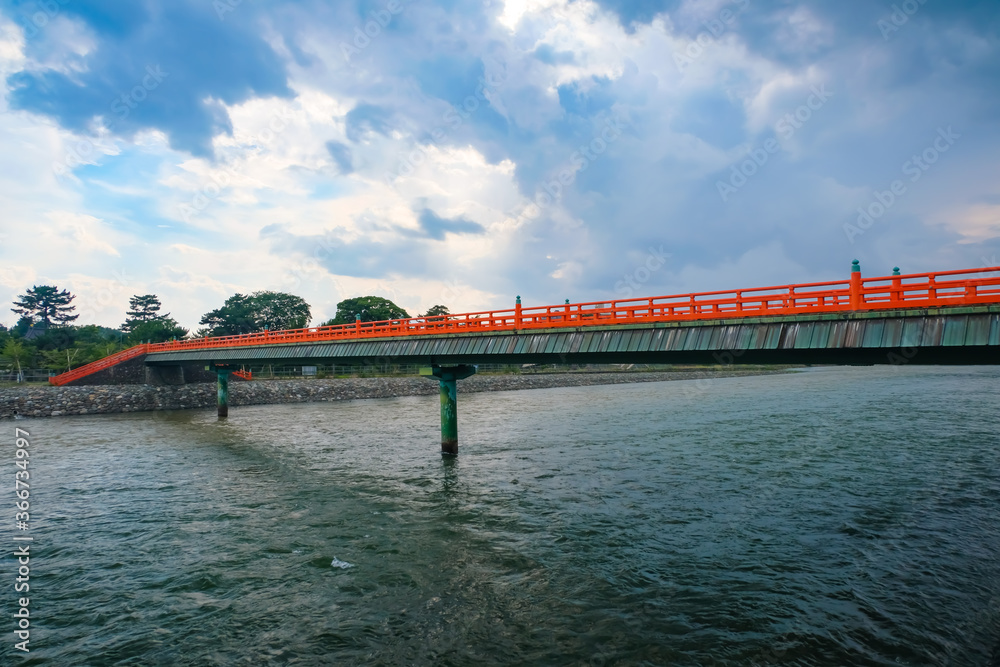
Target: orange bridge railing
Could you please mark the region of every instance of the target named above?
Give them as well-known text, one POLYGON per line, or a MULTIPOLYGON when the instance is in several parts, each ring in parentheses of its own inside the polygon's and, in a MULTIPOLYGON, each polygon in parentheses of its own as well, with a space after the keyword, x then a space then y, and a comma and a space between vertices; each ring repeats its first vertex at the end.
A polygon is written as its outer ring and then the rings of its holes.
POLYGON ((57 385, 63 385, 74 380, 123 362, 146 354, 149 346, 148 344, 140 344, 108 356, 57 376, 50 378, 50 384, 57 385))
POLYGON ((141 354, 169 351, 388 337, 647 323, 669 321, 691 321, 713 319, 955 306, 1000 303, 1000 267, 889 276, 863 279, 856 263, 850 280, 630 299, 522 308, 519 302, 511 309, 329 326, 174 341, 137 346, 50 379, 53 384, 63 384, 141 354))

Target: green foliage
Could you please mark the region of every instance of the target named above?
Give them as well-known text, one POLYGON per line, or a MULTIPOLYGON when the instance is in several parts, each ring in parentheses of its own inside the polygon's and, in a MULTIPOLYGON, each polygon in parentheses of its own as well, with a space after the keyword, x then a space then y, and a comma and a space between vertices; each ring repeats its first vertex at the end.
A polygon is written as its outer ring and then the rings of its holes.
POLYGON ((300 297, 285 293, 269 291, 259 291, 250 296, 253 305, 256 324, 259 330, 266 329, 271 331, 303 328, 307 326, 311 318, 310 306, 300 297))
POLYGON ((177 338, 184 338, 189 331, 181 327, 173 318, 165 317, 138 323, 132 328, 127 339, 132 345, 144 342, 160 343, 177 338))
POLYGON ((78 339, 78 331, 76 327, 53 327, 55 328, 46 329, 43 334, 31 340, 30 344, 40 351, 59 350, 66 349, 74 346, 78 339))
POLYGON ((159 299, 156 295, 148 294, 146 295, 135 295, 130 298, 129 302, 130 310, 126 311, 127 318, 121 329, 126 332, 131 332, 137 327, 147 322, 158 320, 164 320, 169 317, 169 313, 160 316, 159 311, 162 305, 159 299))
POLYGON ((40 351, 38 363, 44 369, 57 372, 63 372, 74 369, 106 356, 98 346, 79 344, 71 348, 56 350, 40 351))
POLYGON ((235 335, 270 330, 305 328, 311 318, 310 306, 300 297, 282 292, 260 291, 249 295, 236 294, 228 299, 223 306, 204 315, 198 324, 206 325, 196 333, 200 336, 212 336, 235 335))
POLYGON ((82 359, 86 357, 80 353, 84 353, 85 348, 81 346, 72 348, 40 351, 42 367, 48 370, 59 372, 64 372, 90 362, 82 359))
POLYGON ((109 341, 119 341, 123 339, 123 334, 124 332, 119 329, 114 329, 107 327, 96 325, 102 340, 109 341))
POLYGON ((433 305, 424 315, 424 317, 430 317, 437 316, 450 315, 450 312, 447 306, 441 305, 433 305))
POLYGON ((36 350, 40 352, 63 350, 81 346, 106 346, 111 343, 118 344, 122 337, 120 331, 96 325, 87 325, 83 326, 65 326, 46 329, 42 335, 36 337, 29 341, 24 341, 29 349, 36 350))
POLYGON ((117 330, 96 325, 82 325, 84 326, 70 327, 75 330, 75 338, 77 341, 89 344, 103 344, 109 342, 116 342, 120 340, 121 336, 121 332, 117 330))
POLYGON ((216 336, 244 334, 255 330, 255 322, 253 316, 251 297, 237 293, 225 301, 222 307, 205 314, 198 323, 206 326, 198 331, 198 335, 216 336))
POLYGON ((371 322, 389 320, 407 319, 410 317, 408 313, 388 299, 375 296, 356 297, 338 302, 336 316, 321 325, 326 326, 338 324, 352 324, 359 319, 363 322, 371 322))
POLYGON ((42 285, 33 287, 18 297, 12 310, 20 315, 17 324, 9 331, 0 327, 0 366, 19 370, 23 367, 40 366, 56 372, 78 367, 114 353, 123 348, 123 331, 96 325, 74 326, 70 323, 79 317, 71 312, 76 308, 69 303, 76 297, 67 291, 51 286, 42 285))
POLYGON ((170 317, 168 313, 160 315, 159 311, 163 305, 157 296, 152 294, 132 296, 129 301, 130 310, 127 311, 127 318, 121 329, 128 334, 127 339, 130 344, 138 344, 142 342, 150 342, 157 343, 184 337, 188 334, 188 330, 180 327, 177 321, 170 317))
MULTIPOLYGON (((77 331, 78 339, 71 345, 54 349, 39 349, 36 361, 45 369, 58 372, 64 372, 84 365, 103 358, 124 349, 127 345, 105 337, 102 332, 98 331, 98 336, 93 336, 93 331, 81 333, 77 331)), ((104 328, 92 325, 79 329, 99 330, 104 328)))
POLYGON ((10 332, 12 336, 23 337, 28 330, 32 326, 33 322, 32 318, 27 316, 22 316, 11 330, 10 332))
POLYGON ((0 360, 6 367, 19 369, 31 358, 31 353, 28 347, 22 341, 12 338, 8 339, 0 353, 0 360))
POLYGON ((71 314, 75 307, 68 304, 76 297, 66 290, 61 291, 55 286, 42 285, 33 287, 17 298, 11 310, 25 318, 29 318, 31 323, 38 323, 45 329, 51 325, 65 325, 75 320, 80 316, 71 314))

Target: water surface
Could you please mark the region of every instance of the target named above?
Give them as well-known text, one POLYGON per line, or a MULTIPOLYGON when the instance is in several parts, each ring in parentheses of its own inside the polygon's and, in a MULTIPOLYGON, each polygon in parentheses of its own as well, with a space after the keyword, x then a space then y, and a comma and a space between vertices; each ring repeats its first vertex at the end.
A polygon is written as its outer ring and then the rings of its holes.
MULTIPOLYGON (((159 665, 366 664, 986 665, 1000 638, 1000 470, 998 466, 1000 371, 990 368, 823 368, 785 375, 460 395, 460 458, 441 459, 437 396, 343 402, 232 408, 227 422, 207 410, 19 420, 32 433, 32 653, 16 664, 159 665)), ((3 664, 15 664, 9 634, 0 649, 3 664)), ((14 422, 7 421, 8 447, 12 453, 14 422)), ((5 559, 4 577, 13 580, 12 559, 5 559)))

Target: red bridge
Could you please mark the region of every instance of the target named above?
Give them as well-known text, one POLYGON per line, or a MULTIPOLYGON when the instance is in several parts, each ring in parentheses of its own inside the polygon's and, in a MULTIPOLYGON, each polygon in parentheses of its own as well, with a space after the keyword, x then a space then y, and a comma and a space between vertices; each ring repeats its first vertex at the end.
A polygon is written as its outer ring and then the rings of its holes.
POLYGON ((375 358, 430 365, 441 383, 443 420, 446 402, 454 416, 454 382, 475 372, 477 363, 815 363, 819 364, 936 363, 1000 364, 1000 267, 913 274, 863 278, 855 260, 849 280, 524 308, 519 299, 512 309, 276 331, 140 345, 50 379, 53 385, 86 384, 89 376, 140 356, 147 367, 178 368, 185 364, 208 365, 218 371, 221 415, 227 408, 228 377, 239 364, 320 362, 363 365, 375 358))

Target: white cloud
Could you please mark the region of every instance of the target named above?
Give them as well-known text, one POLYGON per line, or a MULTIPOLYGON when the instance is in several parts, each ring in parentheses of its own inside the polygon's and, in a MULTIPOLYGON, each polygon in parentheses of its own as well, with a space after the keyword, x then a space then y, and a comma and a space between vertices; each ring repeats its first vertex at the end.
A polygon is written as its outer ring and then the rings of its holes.
POLYGON ((785 249, 779 241, 772 241, 749 249, 737 257, 727 258, 717 266, 708 266, 704 267, 689 265, 683 268, 676 276, 673 282, 677 293, 699 292, 756 288, 787 284, 792 276, 806 276, 811 274, 801 264, 788 257, 785 249), (748 276, 752 276, 752 283, 748 281, 748 276))
POLYGON ((98 47, 98 38, 82 21, 67 16, 63 13, 58 13, 51 16, 43 26, 37 30, 36 36, 37 46, 34 50, 40 57, 33 59, 29 58, 24 67, 29 70, 50 70, 66 75, 71 79, 75 79, 77 75, 88 70, 87 56, 94 52, 98 47))
POLYGON ((49 252, 63 252, 79 257, 81 252, 85 255, 94 252, 118 257, 122 254, 108 240, 119 236, 101 220, 93 216, 64 211, 53 211, 47 217, 53 223, 41 229, 41 236, 49 252))
MULTIPOLYGON (((515 289, 528 299, 560 302, 564 296, 585 299, 610 291, 619 265, 631 266, 633 250, 668 240, 673 259, 648 288, 699 291, 809 278, 828 269, 804 258, 841 253, 828 243, 858 203, 889 182, 911 151, 923 148, 939 122, 932 113, 953 114, 961 132, 976 121, 966 110, 977 94, 952 81, 962 58, 982 65, 996 50, 990 41, 912 23, 907 30, 930 32, 928 51, 943 62, 924 83, 890 86, 887 72, 904 71, 901 44, 885 45, 878 32, 863 48, 838 49, 831 23, 818 6, 794 5, 775 10, 752 3, 746 16, 707 40, 697 35, 733 1, 685 0, 677 10, 624 29, 615 14, 588 0, 512 0, 472 17, 442 5, 412 3, 398 18, 400 31, 385 31, 349 63, 339 48, 357 17, 335 3, 305 10, 290 5, 261 16, 262 29, 287 68, 291 98, 263 97, 225 105, 221 91, 205 96, 214 109, 227 115, 233 131, 214 136, 212 160, 175 151, 160 130, 96 140, 63 129, 43 116, 7 109, 7 88, 0 103, 0 189, 5 201, 0 226, 0 286, 11 294, 33 280, 72 284, 93 304, 117 284, 116 299, 95 310, 101 324, 120 325, 129 295, 153 291, 187 328, 237 290, 283 289, 303 295, 318 319, 331 317, 339 298, 381 293, 415 313, 441 302, 458 311, 508 305, 515 289), (811 86, 827 82, 841 107, 822 110, 725 208, 719 200, 713 182, 785 114, 804 102, 811 86), (628 130, 536 219, 512 215, 564 166, 609 115, 627 118, 628 130), (445 120, 452 103, 476 92, 459 89, 485 71, 505 77, 456 127, 445 120), (428 240, 418 218, 425 208, 445 219, 472 221, 485 230, 428 240), (383 114, 388 128, 349 136, 346 114, 363 103, 383 114), (400 258, 373 277, 356 265, 379 257, 348 257, 350 247, 400 258), (308 241, 332 234, 347 252, 316 259, 308 241), (782 58, 754 47, 747 31, 768 25, 782 58), (325 146, 331 140, 349 149, 351 168, 341 167, 325 146), (688 66, 674 62, 694 44, 700 45, 688 66), (57 179, 52 166, 68 162, 71 174, 57 179), (439 126, 447 130, 441 139, 427 138, 439 126)), ((989 243, 1000 234, 994 204, 968 205, 990 193, 996 138, 982 128, 954 150, 891 214, 911 216, 908 233, 927 255, 943 257, 926 232, 938 222, 964 244, 989 243), (963 156, 967 146, 983 147, 978 164, 963 156)), ((15 72, 42 69, 78 78, 104 44, 81 23, 61 15, 46 28, 52 48, 36 61, 27 58, 21 29, 0 18, 0 80, 15 72)), ((905 248, 896 238, 886 254, 905 248)), ((881 235, 871 233, 872 254, 881 235)))
POLYGON ((960 243, 966 244, 982 242, 1000 236, 1000 205, 994 204, 978 204, 951 210, 945 216, 943 226, 961 235, 960 243))

